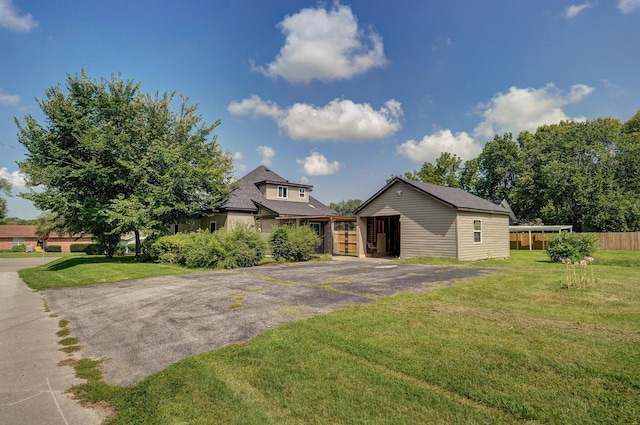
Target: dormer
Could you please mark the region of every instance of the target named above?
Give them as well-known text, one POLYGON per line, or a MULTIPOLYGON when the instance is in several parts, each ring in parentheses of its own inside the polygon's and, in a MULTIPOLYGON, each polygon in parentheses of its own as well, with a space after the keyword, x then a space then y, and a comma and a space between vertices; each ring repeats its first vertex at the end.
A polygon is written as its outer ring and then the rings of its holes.
POLYGON ((266 181, 257 182, 256 185, 265 198, 269 200, 283 201, 309 203, 309 195, 313 187, 314 186, 298 183, 292 183, 288 181, 282 181, 264 180, 266 181))

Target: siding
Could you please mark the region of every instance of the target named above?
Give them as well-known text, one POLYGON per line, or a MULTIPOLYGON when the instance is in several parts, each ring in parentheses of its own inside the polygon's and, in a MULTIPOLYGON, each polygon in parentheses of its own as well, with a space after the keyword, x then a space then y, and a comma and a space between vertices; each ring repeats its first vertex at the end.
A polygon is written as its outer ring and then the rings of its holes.
POLYGON ((488 214, 464 212, 458 212, 458 259, 464 261, 468 261, 491 258, 508 258, 510 250, 509 243, 509 219, 507 215, 488 214), (482 242, 478 243, 474 242, 474 238, 473 221, 479 219, 482 223, 482 242))
POLYGON ((267 184, 265 189, 264 184, 260 189, 266 199, 272 200, 276 200, 307 203, 309 202, 309 190, 305 188, 305 197, 300 199, 299 194, 299 188, 290 186, 285 183, 279 185, 267 184), (278 186, 284 186, 288 188, 287 193, 287 198, 278 198, 278 186))
POLYGON ((399 182, 380 195, 358 213, 358 217, 385 216, 400 215, 401 231, 400 244, 400 258, 408 258, 422 256, 432 256, 452 258, 457 258, 456 239, 456 211, 449 207, 417 191, 404 183, 399 182), (397 190, 402 190, 402 194, 398 195, 397 190))
POLYGON ((231 230, 235 226, 239 224, 243 223, 251 227, 255 226, 255 221, 254 216, 250 213, 242 213, 228 212, 225 225, 231 230))

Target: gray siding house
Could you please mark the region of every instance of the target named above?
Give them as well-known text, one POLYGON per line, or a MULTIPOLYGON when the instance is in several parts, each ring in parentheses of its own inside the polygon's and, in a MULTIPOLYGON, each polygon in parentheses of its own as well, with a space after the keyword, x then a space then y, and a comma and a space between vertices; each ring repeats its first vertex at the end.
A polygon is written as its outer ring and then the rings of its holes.
POLYGON ((427 184, 400 177, 396 177, 353 212, 357 216, 358 234, 358 256, 392 255, 400 258, 423 257, 443 257, 461 260, 474 260, 509 257, 509 215, 512 211, 459 189, 427 184))
POLYGON ((227 198, 212 214, 196 219, 189 223, 175 226, 173 233, 207 229, 213 232, 223 227, 232 228, 236 225, 242 223, 251 226, 256 226, 259 231, 267 236, 278 226, 282 224, 295 223, 308 225, 312 227, 321 238, 322 244, 317 251, 323 253, 330 253, 333 246, 333 222, 339 218, 337 212, 320 202, 309 194, 314 187, 306 184, 289 182, 265 166, 259 166, 238 180, 236 188, 229 194, 227 198))

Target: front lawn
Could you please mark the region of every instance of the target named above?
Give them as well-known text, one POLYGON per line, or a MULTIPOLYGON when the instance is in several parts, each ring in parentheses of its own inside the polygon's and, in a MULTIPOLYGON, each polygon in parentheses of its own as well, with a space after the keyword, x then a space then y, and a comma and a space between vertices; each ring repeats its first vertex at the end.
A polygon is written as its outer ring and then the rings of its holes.
POLYGON ((82 286, 159 276, 192 273, 199 270, 189 269, 178 265, 165 263, 159 264, 136 261, 134 256, 128 256, 116 257, 109 259, 103 256, 88 256, 84 254, 76 255, 66 256, 47 264, 32 268, 19 270, 19 275, 27 285, 33 289, 38 290, 53 288, 82 286))
POLYGON ((637 253, 598 252, 593 268, 597 282, 584 289, 562 289, 564 265, 550 263, 542 252, 513 252, 510 260, 473 263, 501 268, 500 273, 462 281, 451 287, 424 294, 403 294, 279 327, 247 342, 185 359, 127 389, 96 382, 76 387, 77 394, 90 401, 108 400, 118 412, 110 424, 313 424, 538 423, 587 424, 640 422, 640 282, 637 253))

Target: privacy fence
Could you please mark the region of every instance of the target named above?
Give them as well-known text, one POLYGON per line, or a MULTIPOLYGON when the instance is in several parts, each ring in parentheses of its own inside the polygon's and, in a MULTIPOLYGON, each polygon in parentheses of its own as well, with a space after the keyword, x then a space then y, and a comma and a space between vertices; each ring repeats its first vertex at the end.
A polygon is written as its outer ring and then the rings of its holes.
MULTIPOLYGON (((607 233, 592 233, 597 237, 599 244, 599 248, 603 250, 621 250, 640 251, 640 232, 609 232, 607 233)), ((510 243, 511 249, 530 249, 537 250, 546 249, 547 241, 558 233, 535 233, 531 235, 531 243, 527 233, 510 233, 510 243)))

